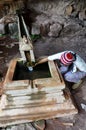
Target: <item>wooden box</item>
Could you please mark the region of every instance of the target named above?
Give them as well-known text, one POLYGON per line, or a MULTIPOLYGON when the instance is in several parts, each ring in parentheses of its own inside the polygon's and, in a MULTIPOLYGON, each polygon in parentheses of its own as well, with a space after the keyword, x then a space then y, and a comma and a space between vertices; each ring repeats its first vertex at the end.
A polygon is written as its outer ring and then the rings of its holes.
MULTIPOLYGON (((18 60, 17 59, 13 60, 12 60, 9 66, 4 83, 4 87, 3 94, 1 98, 1 102, 0 106, 1 110, 0 115, 0 127, 15 124, 24 123, 38 120, 43 119, 47 119, 57 117, 67 116, 68 115, 75 114, 78 112, 72 100, 71 101, 71 96, 69 92, 65 90, 65 84, 61 74, 59 71, 57 64, 54 63, 54 61, 48 61, 48 63, 46 63, 48 68, 49 76, 45 78, 46 77, 40 78, 36 78, 30 79, 32 78, 27 79, 19 78, 21 79, 16 79, 17 76, 19 72, 19 70, 17 74, 16 72, 17 64, 18 64, 18 60), (4 101, 4 105, 3 103, 4 101)), ((45 71, 47 71, 43 69, 42 72, 45 71)), ((44 73, 41 73, 41 74, 42 75, 44 73)))

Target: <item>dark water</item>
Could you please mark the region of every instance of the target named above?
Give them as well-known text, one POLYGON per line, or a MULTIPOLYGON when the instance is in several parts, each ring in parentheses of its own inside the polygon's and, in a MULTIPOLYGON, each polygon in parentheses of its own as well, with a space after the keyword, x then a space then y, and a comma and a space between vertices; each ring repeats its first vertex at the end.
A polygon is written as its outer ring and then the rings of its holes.
POLYGON ((44 63, 36 66, 33 68, 33 71, 29 71, 27 67, 21 63, 17 63, 15 71, 13 78, 13 80, 24 80, 28 79, 32 80, 40 78, 46 78, 51 77, 50 71, 49 70, 48 63, 44 63))

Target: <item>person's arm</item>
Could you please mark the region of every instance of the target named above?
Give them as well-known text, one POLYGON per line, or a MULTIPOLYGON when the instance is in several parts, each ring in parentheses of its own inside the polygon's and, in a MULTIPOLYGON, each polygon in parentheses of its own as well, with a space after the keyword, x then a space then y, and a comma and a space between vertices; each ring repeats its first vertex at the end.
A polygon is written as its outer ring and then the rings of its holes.
POLYGON ((57 53, 50 56, 48 56, 48 60, 53 60, 60 59, 62 54, 66 51, 58 53, 57 53))
POLYGON ((35 66, 39 64, 40 64, 44 63, 48 61, 48 57, 46 55, 46 57, 41 59, 36 62, 35 66))
POLYGON ((66 51, 62 52, 59 53, 55 54, 54 54, 50 56, 45 57, 37 61, 38 62, 34 65, 36 66, 36 65, 44 63, 48 61, 49 60, 53 60, 60 59, 62 54, 66 51))

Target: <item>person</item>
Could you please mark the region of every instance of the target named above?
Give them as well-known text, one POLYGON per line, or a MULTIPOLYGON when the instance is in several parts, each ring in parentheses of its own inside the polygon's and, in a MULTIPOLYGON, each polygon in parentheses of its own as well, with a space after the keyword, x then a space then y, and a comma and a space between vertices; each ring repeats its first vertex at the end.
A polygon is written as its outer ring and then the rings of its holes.
POLYGON ((74 89, 78 88, 81 83, 82 83, 82 79, 86 76, 86 64, 85 62, 79 55, 72 51, 65 51, 55 54, 51 55, 40 60, 36 63, 36 65, 39 64, 46 62, 49 60, 58 60, 60 64, 60 68, 59 68, 61 72, 64 77, 64 78, 66 81, 74 83, 74 86, 73 84, 72 89, 74 89))

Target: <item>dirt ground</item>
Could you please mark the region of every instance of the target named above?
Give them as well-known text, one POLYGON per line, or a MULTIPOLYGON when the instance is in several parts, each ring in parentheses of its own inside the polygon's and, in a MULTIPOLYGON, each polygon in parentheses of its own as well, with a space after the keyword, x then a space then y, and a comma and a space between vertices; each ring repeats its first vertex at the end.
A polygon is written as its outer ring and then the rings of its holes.
MULTIPOLYGON (((86 61, 86 29, 83 28, 79 33, 78 35, 71 35, 62 37, 62 36, 58 38, 43 37, 34 42, 33 42, 35 57, 38 58, 41 56, 46 56, 59 52, 66 50, 71 50, 76 52, 77 53, 86 61), (82 30, 82 34, 81 32, 82 30)), ((46 126, 45 130, 86 130, 86 111, 81 108, 81 103, 82 103, 86 104, 86 77, 78 90, 71 90, 72 95, 74 98, 75 102, 77 105, 79 112, 77 115, 69 117, 61 118, 55 119, 57 120, 49 119, 51 120, 46 120, 46 126), (63 125, 58 121, 63 122, 71 122, 75 125, 71 126, 67 126, 63 125)), ((14 58, 20 57, 20 56, 18 48, 18 44, 17 40, 12 39, 5 37, 7 38, 0 39, 0 72, 3 76, 4 79, 7 69, 9 65, 10 60, 14 58)))

